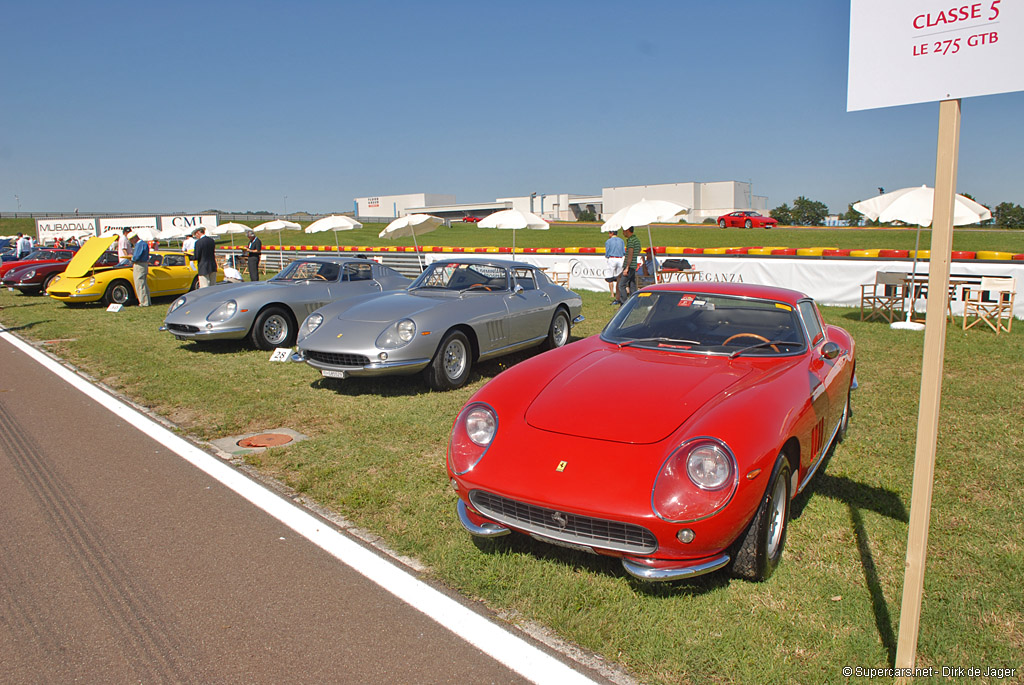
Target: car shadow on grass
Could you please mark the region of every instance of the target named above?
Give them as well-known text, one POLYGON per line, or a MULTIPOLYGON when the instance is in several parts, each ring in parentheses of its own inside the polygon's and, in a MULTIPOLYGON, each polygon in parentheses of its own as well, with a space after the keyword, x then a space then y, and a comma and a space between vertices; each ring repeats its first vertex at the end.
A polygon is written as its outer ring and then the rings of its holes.
MULTIPOLYGON (((310 384, 310 388, 329 390, 346 396, 377 395, 384 397, 401 397, 414 396, 432 392, 425 383, 421 371, 407 375, 384 376, 374 377, 356 377, 345 379, 332 379, 324 377, 315 380, 310 384)), ((465 387, 489 381, 506 369, 520 362, 542 353, 540 347, 537 347, 474 364, 465 387)), ((567 345, 577 339, 571 337, 567 345)))
POLYGON ((5 327, 1 322, 0 325, 0 330, 7 332, 25 331, 33 328, 39 325, 49 323, 53 323, 54 320, 44 320, 29 322, 16 326, 5 327))
POLYGON ((877 630, 882 644, 886 650, 889 666, 895 666, 897 641, 890 613, 877 571, 863 514, 865 510, 905 523, 909 523, 909 514, 901 498, 893 491, 880 487, 859 483, 845 476, 833 476, 826 472, 833 448, 810 485, 791 504, 791 518, 798 518, 811 496, 823 496, 845 504, 849 513, 851 526, 871 602, 877 630))
MULTIPOLYGON (((180 349, 186 352, 197 354, 205 354, 218 355, 235 354, 245 352, 252 352, 256 350, 244 340, 228 340, 206 341, 191 340, 187 341, 181 341, 180 349)), ((267 352, 268 357, 272 352, 267 352)))

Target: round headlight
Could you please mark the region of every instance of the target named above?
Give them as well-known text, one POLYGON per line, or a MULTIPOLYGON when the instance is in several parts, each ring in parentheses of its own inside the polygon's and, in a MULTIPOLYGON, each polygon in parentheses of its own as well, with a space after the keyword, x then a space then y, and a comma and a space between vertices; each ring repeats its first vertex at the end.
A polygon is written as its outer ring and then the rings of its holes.
POLYGON ((407 343, 407 342, 411 341, 415 334, 416 328, 415 323, 410 320, 402 320, 397 325, 398 338, 402 341, 407 343))
POLYGON ((731 457, 720 445, 710 442, 706 442, 695 447, 689 454, 686 461, 686 470, 691 481, 700 488, 706 490, 718 490, 731 483, 733 472, 733 462, 731 457))
POLYGON ((494 438, 497 422, 493 411, 484 406, 476 406, 467 413, 464 420, 466 433, 470 440, 478 446, 485 447, 489 445, 494 438))
POLYGON ((186 296, 181 296, 174 301, 171 305, 168 310, 168 314, 173 312, 185 304, 187 300, 186 296))
POLYGON ((21 277, 20 281, 26 281, 31 279, 35 277, 36 271, 33 269, 24 273, 21 277))
POLYGON ((206 317, 208 322, 222 322, 231 318, 237 312, 237 303, 233 300, 229 300, 218 307, 206 317))
POLYGON ((412 341, 415 336, 416 330, 416 325, 411 319, 404 319, 393 324, 387 327, 378 337, 375 344, 379 349, 394 349, 402 347, 412 341))
POLYGON ((298 334, 298 340, 301 340, 313 333, 323 323, 324 317, 318 313, 313 313, 307 317, 301 325, 298 334))

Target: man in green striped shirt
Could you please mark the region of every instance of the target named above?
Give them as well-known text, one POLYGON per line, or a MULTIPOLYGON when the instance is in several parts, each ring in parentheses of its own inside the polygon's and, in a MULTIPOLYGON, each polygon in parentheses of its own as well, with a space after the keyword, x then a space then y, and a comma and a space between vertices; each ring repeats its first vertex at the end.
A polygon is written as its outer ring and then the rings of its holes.
POLYGON ((618 282, 618 297, 617 304, 621 305, 637 289, 636 273, 638 258, 641 251, 641 244, 639 238, 635 236, 633 227, 624 227, 626 253, 623 265, 623 270, 618 282))

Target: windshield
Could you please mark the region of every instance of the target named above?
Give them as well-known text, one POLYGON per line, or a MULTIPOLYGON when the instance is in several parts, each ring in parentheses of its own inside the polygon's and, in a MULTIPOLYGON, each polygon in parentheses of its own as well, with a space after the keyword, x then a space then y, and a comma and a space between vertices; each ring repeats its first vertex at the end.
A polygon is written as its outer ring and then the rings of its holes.
POLYGON ((805 338, 796 311, 789 305, 772 301, 677 291, 649 291, 639 293, 628 301, 600 334, 603 340, 623 346, 646 347, 672 351, 765 356, 794 354, 805 350, 805 338))
MULTIPOLYGON (((291 282, 317 280, 333 282, 337 281, 342 270, 340 265, 335 263, 314 261, 296 260, 287 265, 284 269, 270 280, 278 282, 284 281, 291 282)), ((371 265, 366 264, 368 271, 371 265)))
POLYGON ((508 281, 505 268, 486 264, 451 262, 432 263, 413 283, 409 289, 428 288, 462 291, 473 289, 483 291, 503 291, 508 289, 508 281))

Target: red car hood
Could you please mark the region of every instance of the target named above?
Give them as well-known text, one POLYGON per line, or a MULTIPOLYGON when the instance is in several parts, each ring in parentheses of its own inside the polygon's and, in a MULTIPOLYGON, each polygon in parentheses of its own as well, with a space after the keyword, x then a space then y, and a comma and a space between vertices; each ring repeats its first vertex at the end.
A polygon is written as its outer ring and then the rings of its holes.
POLYGON ((538 429, 579 437, 635 444, 649 444, 663 440, 707 402, 719 397, 752 371, 748 368, 736 368, 725 358, 667 353, 633 348, 620 350, 609 349, 594 351, 573 361, 542 388, 527 410, 525 417, 528 424, 538 429))

